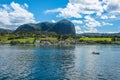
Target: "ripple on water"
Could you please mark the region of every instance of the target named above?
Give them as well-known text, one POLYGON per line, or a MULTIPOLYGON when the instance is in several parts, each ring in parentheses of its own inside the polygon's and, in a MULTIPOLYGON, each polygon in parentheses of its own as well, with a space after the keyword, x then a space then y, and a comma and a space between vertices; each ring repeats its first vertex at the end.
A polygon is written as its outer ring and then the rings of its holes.
POLYGON ((17 46, 0 46, 0 80, 120 80, 120 76, 119 78, 120 72, 120 46, 113 46, 107 45, 109 46, 99 45, 81 45, 83 46, 65 47, 55 47, 51 48, 35 47, 25 46, 27 47, 17 46), (101 53, 100 55, 96 56, 90 53, 94 51, 100 51, 101 53))

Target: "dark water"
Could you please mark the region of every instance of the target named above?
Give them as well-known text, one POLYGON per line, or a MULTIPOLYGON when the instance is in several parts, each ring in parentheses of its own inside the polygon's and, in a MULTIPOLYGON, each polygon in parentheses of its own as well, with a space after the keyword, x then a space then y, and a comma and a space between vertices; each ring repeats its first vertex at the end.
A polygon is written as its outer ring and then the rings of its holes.
POLYGON ((45 47, 25 46, 2 46, 1 44, 0 49, 0 80, 120 80, 120 46, 106 45, 83 45, 79 46, 63 47, 45 47), (90 54, 94 51, 100 52, 100 55, 98 55, 90 54))

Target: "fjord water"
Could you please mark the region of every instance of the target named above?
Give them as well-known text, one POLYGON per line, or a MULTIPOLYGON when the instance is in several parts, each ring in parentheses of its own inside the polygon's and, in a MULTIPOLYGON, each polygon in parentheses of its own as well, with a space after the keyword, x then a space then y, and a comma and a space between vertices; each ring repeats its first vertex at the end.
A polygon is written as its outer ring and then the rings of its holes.
POLYGON ((57 47, 46 47, 26 46, 13 46, 4 45, 0 46, 0 80, 120 80, 120 46, 114 45, 83 45, 77 46, 57 47), (93 51, 100 52, 100 55, 96 55, 92 54, 93 51))

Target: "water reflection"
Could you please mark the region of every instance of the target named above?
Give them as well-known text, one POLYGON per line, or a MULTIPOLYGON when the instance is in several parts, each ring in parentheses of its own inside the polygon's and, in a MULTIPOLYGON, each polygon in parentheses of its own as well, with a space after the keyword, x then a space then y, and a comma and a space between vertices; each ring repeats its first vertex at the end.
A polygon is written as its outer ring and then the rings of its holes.
MULTIPOLYGON (((74 45, 73 47, 69 47, 68 49, 68 47, 64 47, 63 49, 63 47, 49 48, 50 49, 46 48, 41 48, 34 51, 36 52, 34 52, 36 56, 35 60, 37 60, 35 64, 34 63, 33 67, 37 66, 37 71, 39 71, 35 77, 38 75, 39 75, 38 78, 42 80, 55 80, 60 79, 64 80, 62 79, 67 79, 66 75, 68 70, 72 68, 73 66, 74 68, 74 61, 73 63, 74 59, 74 55, 73 53, 74 49, 74 45)), ((35 69, 34 73, 36 71, 35 69)))
POLYGON ((31 65, 31 61, 29 61, 30 59, 33 60, 33 54, 32 56, 30 52, 27 51, 29 50, 21 50, 20 48, 20 50, 14 46, 4 46, 4 48, 0 47, 3 49, 0 49, 0 57, 1 55, 0 59, 1 63, 0 61, 0 80, 5 80, 3 79, 8 80, 14 80, 22 78, 31 73, 29 69, 29 68, 31 65))
POLYGON ((51 47, 45 47, 25 46, 0 46, 0 80, 120 80, 120 76, 119 78, 120 72, 120 61, 119 63, 120 57, 120 46, 115 46, 91 45, 80 45, 82 46, 77 46, 61 47, 57 46, 51 47), (100 55, 94 55, 90 53, 94 51, 96 51, 100 52, 100 55))

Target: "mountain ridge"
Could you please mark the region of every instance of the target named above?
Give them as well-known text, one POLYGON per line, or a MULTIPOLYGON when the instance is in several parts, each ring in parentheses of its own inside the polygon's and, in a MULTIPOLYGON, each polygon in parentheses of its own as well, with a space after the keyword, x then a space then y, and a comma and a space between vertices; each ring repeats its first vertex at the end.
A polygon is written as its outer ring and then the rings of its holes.
POLYGON ((58 34, 76 34, 75 27, 73 23, 65 19, 64 19, 62 20, 61 20, 55 23, 49 22, 43 22, 35 24, 30 24, 32 23, 26 24, 24 24, 18 27, 14 32, 15 33, 28 32, 41 31, 54 32, 58 34))
POLYGON ((9 29, 0 28, 0 34, 12 33, 13 31, 9 29))

